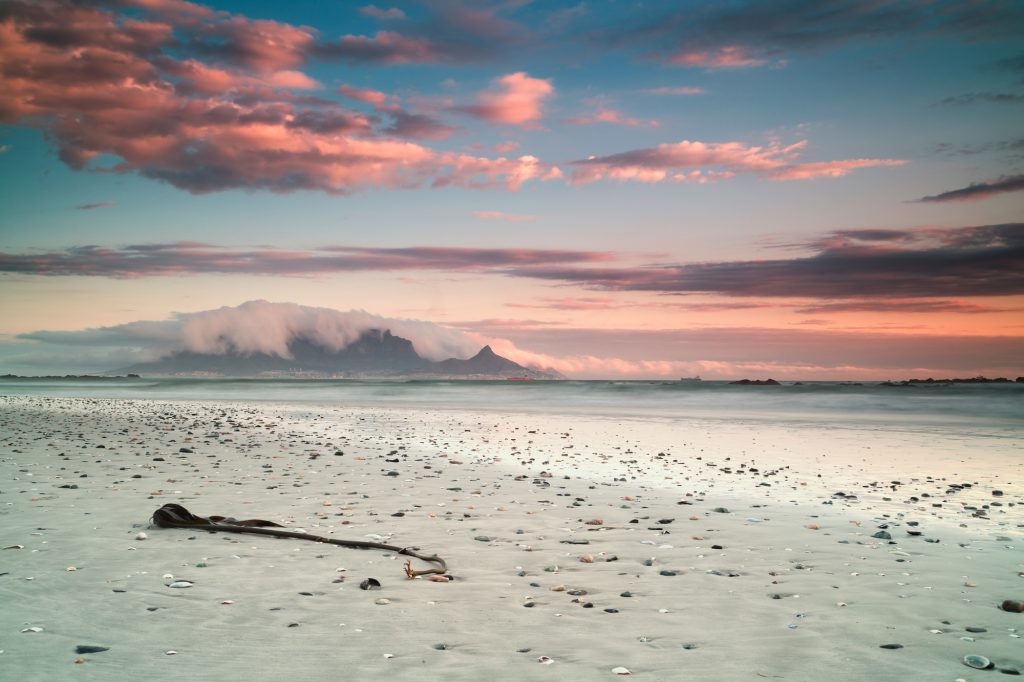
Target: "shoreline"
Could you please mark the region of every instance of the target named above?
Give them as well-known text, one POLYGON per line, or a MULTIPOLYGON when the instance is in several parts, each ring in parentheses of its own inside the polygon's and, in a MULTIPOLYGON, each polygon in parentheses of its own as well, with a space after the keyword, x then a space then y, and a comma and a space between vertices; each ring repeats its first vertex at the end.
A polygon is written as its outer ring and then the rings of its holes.
POLYGON ((1024 495, 1018 446, 960 431, 956 438, 793 424, 708 425, 538 414, 305 404, 64 398, 2 398, 0 402, 0 502, 4 517, 3 549, 0 665, 23 679, 243 679, 336 679, 340 667, 365 679, 611 679, 620 665, 638 679, 732 680, 754 678, 821 679, 842 666, 847 679, 974 679, 982 674, 962 664, 963 654, 982 653, 1002 667, 1024 670, 1017 634, 1022 616, 995 608, 1005 599, 1021 599, 1024 531, 1016 516, 1024 495), (405 581, 399 557, 300 541, 146 528, 147 517, 164 502, 179 502, 195 513, 267 518, 293 528, 350 539, 390 535, 390 544, 419 546, 448 560, 454 582, 405 581), (188 590, 166 588, 165 574, 195 582, 188 590), (357 584, 367 576, 381 579, 383 591, 360 591, 357 584), (109 646, 110 651, 76 656, 79 644, 109 646), (896 491, 881 487, 888 472, 901 472, 896 491), (964 505, 985 509, 989 518, 972 516, 964 505), (946 494, 952 483, 972 486, 946 494), (872 538, 883 529, 893 540, 872 538))

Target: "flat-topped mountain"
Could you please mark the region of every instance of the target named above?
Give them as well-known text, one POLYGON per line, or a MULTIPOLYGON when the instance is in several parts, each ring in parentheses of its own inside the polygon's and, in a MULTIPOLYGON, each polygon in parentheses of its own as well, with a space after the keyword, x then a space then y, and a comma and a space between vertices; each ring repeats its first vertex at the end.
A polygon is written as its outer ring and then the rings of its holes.
POLYGON ((513 378, 550 379, 564 378, 556 372, 531 369, 496 354, 487 345, 473 357, 466 359, 452 358, 436 362, 424 358, 417 353, 411 341, 393 334, 388 330, 374 330, 365 331, 357 340, 338 350, 329 349, 303 338, 297 338, 288 345, 288 357, 265 353, 243 353, 233 350, 221 354, 178 351, 159 360, 137 364, 116 371, 143 375, 260 377, 275 376, 359 378, 444 378, 489 379, 513 378))

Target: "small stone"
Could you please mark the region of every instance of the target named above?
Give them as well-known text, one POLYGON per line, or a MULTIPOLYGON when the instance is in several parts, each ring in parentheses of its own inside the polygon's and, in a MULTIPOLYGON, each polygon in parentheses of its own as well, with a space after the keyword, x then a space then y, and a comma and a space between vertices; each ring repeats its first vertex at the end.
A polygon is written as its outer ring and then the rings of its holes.
POLYGON ((474 541, 485 542, 491 542, 492 538, 488 536, 484 535, 474 536, 474 541))
POLYGON ((381 589, 381 584, 378 579, 372 578, 367 578, 362 581, 359 586, 361 590, 377 590, 381 589))
POLYGON ((871 536, 873 538, 885 540, 891 540, 891 534, 884 530, 880 530, 871 536))
POLYGON ((175 650, 169 650, 165 652, 165 655, 177 655, 178 652, 175 650))
POLYGON ((965 665, 977 669, 988 669, 994 667, 993 663, 990 660, 983 656, 975 654, 971 654, 964 656, 963 661, 965 665))
POLYGON ((135 539, 140 541, 148 539, 148 535, 145 532, 141 532, 136 535, 135 539))
POLYGON ((184 580, 177 580, 168 584, 167 587, 172 588, 180 589, 189 588, 193 586, 192 582, 184 580))
POLYGON ((672 570, 665 569, 660 571, 659 570, 659 574, 663 576, 670 577, 677 576, 679 572, 672 570))
POLYGON ((38 626, 31 626, 20 631, 23 633, 35 633, 42 632, 44 629, 38 626))
POLYGON ((553 663, 554 661, 550 657, 546 656, 541 656, 538 658, 538 662, 545 665, 549 665, 553 663))
POLYGON ((75 654, 81 654, 98 653, 108 651, 109 647, 98 646, 92 645, 78 645, 75 649, 75 654))
POLYGON ((445 650, 450 649, 448 645, 444 643, 436 643, 438 644, 434 644, 432 648, 436 650, 445 650))
POLYGON ((585 555, 580 558, 580 562, 585 563, 593 563, 595 558, 591 555, 585 555))
POLYGON ((374 603, 378 605, 385 605, 390 604, 390 599, 382 597, 381 598, 377 598, 374 603))
POLYGON ((987 629, 982 627, 976 627, 970 626, 965 628, 966 631, 972 633, 983 633, 987 632, 987 629))
POLYGON ((585 525, 590 525, 599 526, 604 524, 603 519, 590 519, 592 520, 584 521, 585 525))
POLYGON ((612 669, 611 672, 618 675, 631 675, 632 673, 626 667, 619 666, 612 669))
POLYGON ((633 597, 632 593, 628 591, 627 591, 620 593, 620 597, 629 598, 633 597))
POLYGON ((1003 601, 1001 605, 1001 610, 1008 612, 1014 612, 1019 613, 1024 612, 1024 605, 1021 601, 1009 600, 1009 599, 1003 601))
POLYGON ((719 513, 730 513, 730 512, 727 508, 723 507, 717 507, 713 509, 714 512, 719 513))
POLYGON ((894 643, 884 644, 878 648, 888 649, 892 650, 904 648, 902 644, 894 643))

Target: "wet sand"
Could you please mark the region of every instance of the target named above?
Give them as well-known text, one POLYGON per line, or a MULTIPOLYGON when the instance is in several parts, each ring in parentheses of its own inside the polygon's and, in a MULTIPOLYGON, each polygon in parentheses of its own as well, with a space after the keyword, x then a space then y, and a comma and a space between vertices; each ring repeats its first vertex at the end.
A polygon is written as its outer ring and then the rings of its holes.
POLYGON ((624 667, 635 679, 976 680, 1000 673, 967 668, 964 655, 983 654, 999 669, 1024 671, 1023 615, 998 609, 1004 599, 1024 599, 1024 464, 1018 439, 984 429, 920 429, 751 420, 680 419, 323 406, 298 404, 25 398, 0 398, 0 667, 0 678, 26 680, 239 680, 243 679, 530 680, 615 679, 624 667), (405 579, 402 557, 376 550, 356 550, 297 540, 148 527, 149 515, 167 501, 181 504, 197 514, 263 518, 314 534, 421 548, 448 560, 450 583, 405 579), (372 576, 383 588, 364 592, 358 583, 372 576), (75 653, 79 645, 107 647, 105 652, 75 653))

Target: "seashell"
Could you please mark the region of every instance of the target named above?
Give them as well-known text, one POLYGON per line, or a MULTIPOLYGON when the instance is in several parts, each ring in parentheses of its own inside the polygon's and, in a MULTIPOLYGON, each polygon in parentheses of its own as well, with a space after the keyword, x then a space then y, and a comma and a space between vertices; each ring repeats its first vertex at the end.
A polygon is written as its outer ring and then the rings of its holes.
POLYGON ((78 570, 77 567, 73 566, 70 566, 65 569, 68 572, 75 572, 78 570))
POLYGON ((184 580, 179 580, 171 582, 166 587, 173 588, 189 588, 193 586, 192 582, 184 580))
POLYGON ((374 603, 378 605, 385 605, 390 604, 390 599, 382 597, 381 598, 377 598, 374 603))
POLYGON ((383 654, 383 656, 386 659, 390 659, 394 657, 394 655, 389 653, 383 654))
POLYGON ((30 633, 28 632, 35 633, 42 632, 44 628, 37 626, 31 626, 20 631, 23 633, 30 633))
POLYGON ((612 669, 611 672, 618 675, 631 675, 632 673, 626 667, 619 666, 612 669))
POLYGON ((18 549, 23 549, 25 545, 17 544, 13 544, 15 545, 10 545, 2 548, 5 550, 18 549))
POLYGON ((442 575, 431 575, 428 579, 434 582, 445 583, 450 582, 450 578, 442 575))
POLYGON ((986 669, 994 667, 990 660, 983 656, 975 654, 970 654, 963 657, 964 664, 970 667, 978 669, 986 669))
POLYGON ((554 660, 547 656, 541 656, 538 658, 538 662, 545 665, 549 665, 553 663, 555 661, 554 660))
POLYGON ((165 652, 165 655, 176 655, 178 652, 174 650, 169 650, 165 652))

